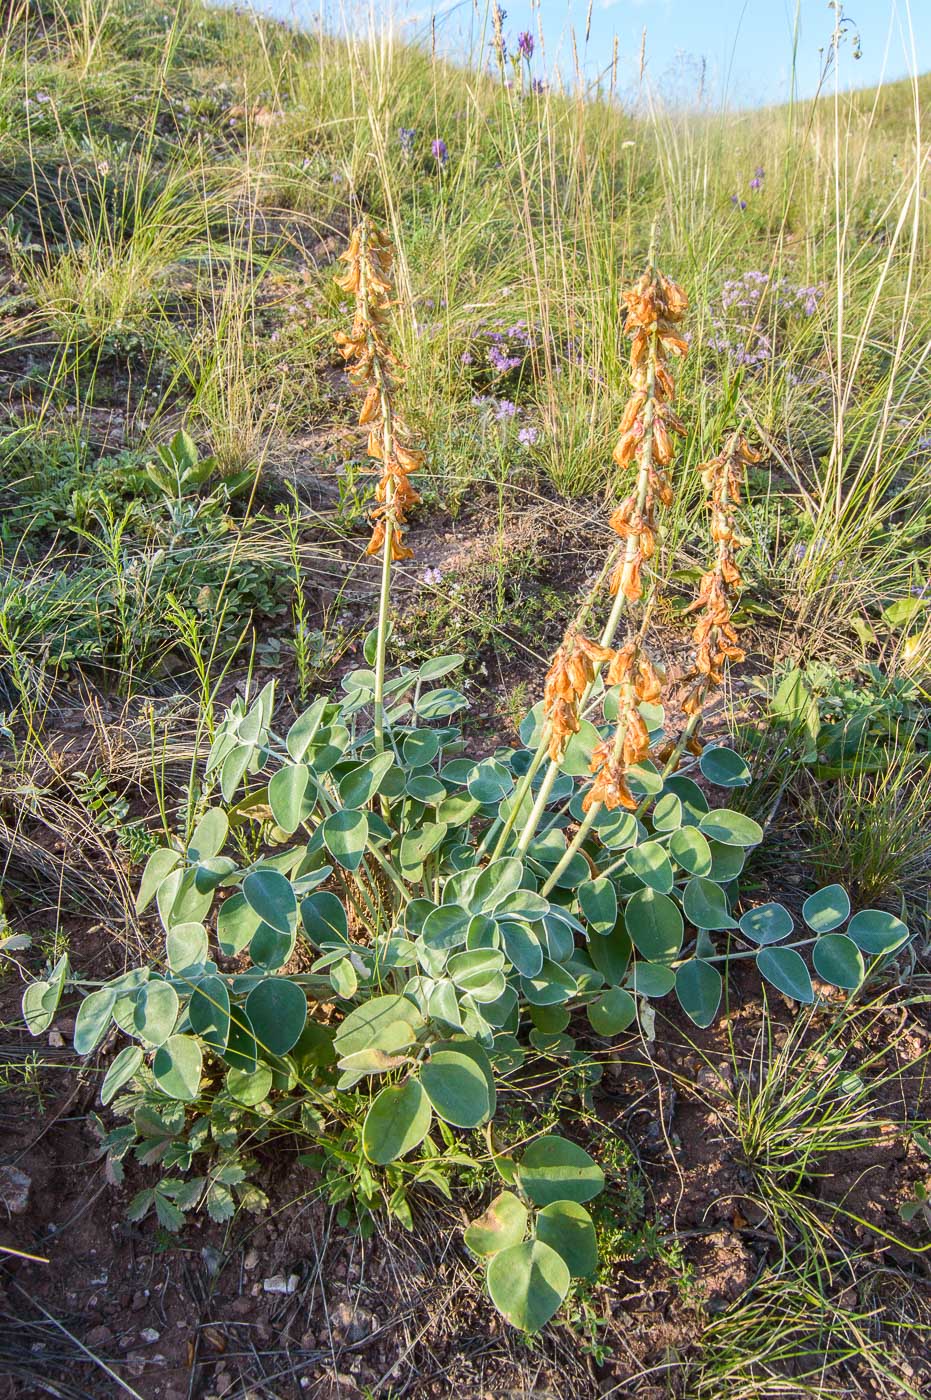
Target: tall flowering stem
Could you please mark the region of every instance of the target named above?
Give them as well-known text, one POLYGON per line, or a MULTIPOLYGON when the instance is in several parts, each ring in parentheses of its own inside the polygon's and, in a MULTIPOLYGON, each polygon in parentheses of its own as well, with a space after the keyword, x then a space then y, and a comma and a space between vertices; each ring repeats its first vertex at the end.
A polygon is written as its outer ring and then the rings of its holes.
POLYGON ((692 683, 681 707, 688 717, 686 746, 691 745, 700 752, 699 733, 702 714, 709 695, 722 683, 727 662, 744 660, 745 655, 732 620, 732 611, 744 582, 736 558, 737 551, 749 542, 737 532, 736 509, 741 503, 746 465, 758 463, 761 455, 750 447, 741 435, 734 433, 721 453, 699 467, 711 515, 711 536, 717 547, 716 556, 711 568, 702 575, 697 597, 686 611, 699 613, 693 632, 694 662, 689 678, 692 683))
POLYGON ((392 276, 393 252, 389 238, 365 216, 353 231, 341 259, 348 267, 336 284, 356 299, 351 333, 338 332, 335 337, 352 385, 366 389, 359 417, 359 425, 368 426, 368 455, 381 466, 375 494, 377 503, 371 514, 374 529, 366 553, 381 556, 382 566, 377 629, 374 700, 374 741, 377 752, 384 749, 384 684, 392 562, 412 558, 414 552, 403 543, 407 510, 421 501, 409 477, 423 465, 425 454, 408 446, 409 432, 395 405, 395 393, 400 382, 401 366, 387 341, 385 329, 392 303, 392 276))
MULTIPOLYGON (((667 361, 687 354, 687 343, 675 329, 688 307, 684 291, 653 267, 652 263, 625 298, 627 305, 625 332, 631 336, 631 395, 623 415, 614 460, 621 469, 637 463, 636 487, 612 514, 610 524, 624 542, 623 553, 610 578, 610 590, 616 599, 612 616, 618 620, 624 608, 632 612, 644 596, 644 568, 656 553, 656 506, 670 506, 673 493, 667 469, 673 461, 673 434, 684 434, 684 426, 670 406, 675 386, 667 361)), ((659 698, 663 677, 646 652, 644 637, 648 608, 642 626, 609 659, 607 685, 621 687, 618 720, 613 736, 596 747, 590 764, 595 779, 583 802, 585 814, 575 836, 544 887, 544 893, 552 888, 588 835, 602 807, 635 809, 636 803, 626 782, 626 770, 647 756, 650 738, 637 704, 659 698)))
MULTIPOLYGON (((672 461, 672 433, 682 433, 683 427, 670 404, 675 387, 668 365, 668 358, 685 355, 688 346, 675 329, 687 308, 686 294, 652 265, 652 251, 648 268, 625 296, 627 310, 624 332, 631 337, 630 358, 631 395, 623 414, 614 459, 621 469, 637 462, 637 486, 610 517, 610 525, 623 541, 623 552, 610 575, 609 588, 615 602, 598 644, 578 634, 568 634, 547 673, 543 710, 550 765, 518 843, 518 851, 527 851, 541 820, 570 738, 580 730, 581 716, 602 665, 609 664, 608 685, 619 685, 631 664, 635 679, 643 643, 635 641, 615 653, 613 641, 625 609, 629 613, 644 595, 643 570, 655 551, 655 508, 672 502, 672 487, 666 470, 672 461), (580 663, 591 664, 591 678, 581 675, 580 663)), ((601 778, 604 796, 591 800, 581 831, 551 879, 557 879, 587 834, 605 799, 619 803, 623 789, 617 782, 617 766, 624 751, 624 738, 635 707, 631 695, 624 692, 619 725, 609 753, 602 744, 596 752, 595 791, 601 778)))

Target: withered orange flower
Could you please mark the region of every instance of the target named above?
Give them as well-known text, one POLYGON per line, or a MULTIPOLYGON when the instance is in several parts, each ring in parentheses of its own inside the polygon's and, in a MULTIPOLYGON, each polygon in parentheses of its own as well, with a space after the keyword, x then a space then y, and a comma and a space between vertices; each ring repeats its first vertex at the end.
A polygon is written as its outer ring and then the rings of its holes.
POLYGON ((394 408, 393 395, 400 381, 401 368, 386 339, 384 329, 391 306, 393 249, 387 236, 366 218, 352 232, 347 247, 339 259, 348 266, 336 285, 355 298, 355 311, 351 333, 337 332, 335 339, 352 384, 366 389, 359 416, 359 425, 368 427, 367 453, 382 468, 375 493, 379 505, 371 513, 373 533, 366 552, 374 555, 388 547, 392 561, 413 558, 413 551, 403 544, 405 512, 422 500, 406 477, 423 466, 426 454, 403 441, 408 431, 394 408))
POLYGON ((544 688, 544 716, 550 724, 549 753, 553 761, 560 761, 567 738, 579 730, 578 706, 596 677, 596 667, 613 660, 614 650, 593 641, 579 632, 570 632, 557 650, 546 676, 544 688))
POLYGON ((712 538, 718 547, 714 566, 702 575, 697 596, 685 612, 700 612, 693 631, 694 653, 693 683, 683 702, 683 711, 692 717, 700 714, 709 692, 723 680, 725 662, 740 662, 746 657, 732 622, 733 605, 743 581, 734 551, 748 543, 737 531, 735 525, 735 507, 742 498, 744 467, 760 460, 760 455, 736 433, 718 457, 700 465, 699 470, 709 496, 712 538))
POLYGON ((689 305, 683 289, 652 267, 641 275, 634 287, 625 292, 626 317, 623 330, 631 337, 630 374, 633 391, 622 414, 613 459, 620 469, 638 463, 638 489, 611 515, 610 526, 627 542, 624 557, 612 573, 609 584, 612 595, 622 594, 631 604, 639 600, 643 591, 642 565, 653 557, 656 543, 655 502, 668 507, 672 500, 672 486, 665 469, 671 465, 674 456, 673 435, 684 435, 685 427, 670 405, 676 387, 666 363, 667 357, 685 355, 689 345, 674 329, 689 305))

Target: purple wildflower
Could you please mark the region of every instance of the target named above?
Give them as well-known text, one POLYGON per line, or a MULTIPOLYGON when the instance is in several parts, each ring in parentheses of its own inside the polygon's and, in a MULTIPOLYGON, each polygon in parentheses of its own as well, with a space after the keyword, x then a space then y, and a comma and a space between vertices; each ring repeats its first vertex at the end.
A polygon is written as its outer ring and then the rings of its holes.
POLYGON ((502 374, 519 367, 523 361, 520 356, 509 355, 497 345, 492 344, 488 351, 488 359, 493 369, 502 374))
POLYGON ((524 31, 518 34, 517 47, 517 52, 520 57, 525 57, 528 61, 532 58, 534 51, 534 37, 530 31, 524 31))
POLYGON ((441 583, 443 578, 443 572, 437 567, 432 567, 428 566, 423 573, 423 583, 430 585, 437 585, 441 583))
POLYGON ((409 158, 413 155, 414 144, 416 136, 416 129, 401 127, 399 130, 399 140, 402 153, 405 158, 409 158))
POLYGON ((472 365, 474 361, 474 357, 470 351, 466 351, 461 354, 460 360, 463 365, 472 365))
POLYGON ((539 435, 537 427, 528 426, 521 429, 518 433, 518 442, 525 446, 533 446, 537 441, 539 435))
POLYGON ((432 153, 441 166, 445 166, 449 157, 448 148, 444 140, 440 138, 433 139, 431 147, 432 153))
POLYGON ((497 421, 501 422, 513 419, 519 411, 516 404, 506 399, 501 399, 496 404, 494 410, 494 415, 497 421))
POLYGON ((537 77, 532 80, 531 85, 531 92, 538 95, 542 95, 545 92, 546 86, 544 79, 537 77))
POLYGON ((749 188, 752 190, 757 191, 761 189, 763 185, 763 180, 759 177, 755 177, 749 181, 749 188))
POLYGON ((740 199, 736 193, 731 195, 731 202, 734 207, 742 210, 746 210, 747 204, 745 200, 740 199))

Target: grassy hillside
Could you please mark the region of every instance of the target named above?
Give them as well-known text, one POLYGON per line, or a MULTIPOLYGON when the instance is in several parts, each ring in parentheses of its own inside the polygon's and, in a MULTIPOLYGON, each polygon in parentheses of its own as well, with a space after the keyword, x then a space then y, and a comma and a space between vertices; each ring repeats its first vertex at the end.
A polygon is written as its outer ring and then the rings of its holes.
MULTIPOLYGON (((718 115, 584 100, 539 83, 536 59, 478 74, 380 35, 317 35, 186 0, 11 0, 0 21, 0 1085, 13 1145, 0 1163, 32 1177, 32 1199, 11 1222, 1 1295, 0 1394, 28 1394, 53 1372, 58 1395, 387 1397, 482 1393, 768 1399, 769 1396, 919 1396, 928 1383, 928 876, 931 869, 931 228, 927 131, 931 76, 792 106, 718 115), (508 1148, 572 1124, 602 1169, 608 1187, 593 1211, 601 1263, 532 1340, 506 1329, 460 1236, 501 1187, 486 1134, 443 1130, 423 1161, 376 1168, 363 1151, 367 1080, 333 1110, 203 1093, 195 1108, 144 1098, 100 1106, 100 1079, 122 1042, 114 1030, 87 1061, 52 1028, 33 1039, 22 1028, 23 983, 52 976, 64 952, 87 979, 61 1003, 71 1031, 82 994, 140 959, 163 960, 159 921, 132 904, 145 860, 168 839, 187 861, 217 778, 204 774, 225 706, 275 680, 275 734, 334 687, 345 702, 375 662, 372 630, 384 564, 368 552, 377 479, 334 337, 353 323, 353 293, 336 285, 349 230, 376 220, 395 248, 391 305, 384 308, 410 442, 426 451, 405 542, 414 552, 393 565, 391 664, 417 666, 438 654, 462 655, 466 754, 471 761, 512 756, 524 714, 541 698, 547 666, 618 547, 608 519, 639 477, 612 457, 631 388, 623 294, 654 263, 688 292, 675 402, 684 426, 660 514, 648 601, 627 610, 665 666, 667 715, 682 722, 696 620, 687 611, 710 559, 706 466, 737 433, 757 452, 740 506, 735 621, 746 658, 726 669, 705 722, 750 763, 753 785, 726 787, 723 801, 764 830, 738 885, 723 875, 730 910, 780 902, 801 926, 805 898, 839 881, 856 905, 904 919, 913 939, 893 956, 862 963, 863 977, 817 980, 811 1004, 773 983, 764 996, 748 961, 728 972, 724 1014, 711 1028, 627 979, 637 1023, 615 1035, 531 1015, 532 1071, 502 1091, 508 1148), (198 1161, 200 1227, 169 1194, 139 1202, 160 1173, 198 1161), (147 1142, 119 1139, 121 1103, 147 1142)), ((231 847, 244 867, 285 836, 266 786, 231 811, 231 847)), ((359 895, 340 870, 325 890, 345 894, 353 934, 392 886, 382 863, 359 895)), ((318 996, 328 1034, 359 991, 351 964, 318 996)), ((586 837, 582 810, 569 805, 544 835, 586 837)), ((409 803, 417 831, 434 829, 435 806, 409 803)), ((297 975, 312 978, 315 954, 292 949, 297 975)))

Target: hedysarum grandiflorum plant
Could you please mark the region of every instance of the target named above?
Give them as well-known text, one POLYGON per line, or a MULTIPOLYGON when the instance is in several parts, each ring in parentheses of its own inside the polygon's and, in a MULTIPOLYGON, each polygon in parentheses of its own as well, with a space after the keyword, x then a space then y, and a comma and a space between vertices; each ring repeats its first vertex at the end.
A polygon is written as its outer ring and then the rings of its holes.
MULTIPOLYGON (((465 1233, 466 1246, 485 1265, 491 1298, 514 1325, 533 1331, 555 1313, 575 1276, 596 1265, 595 1232, 585 1204, 602 1188, 602 1171, 584 1147, 554 1134, 537 1137, 519 1155, 497 1147, 492 1131, 499 1094, 518 1084, 528 1059, 570 1064, 590 1087, 598 1078, 598 1053, 633 1024, 647 1001, 672 995, 695 1024, 707 1027, 722 1001, 722 975, 733 958, 754 958, 762 977, 797 1002, 817 995, 802 950, 823 982, 854 991, 908 939, 906 925, 880 910, 852 912, 844 889, 833 885, 805 901, 800 932, 785 905, 742 902, 738 882, 747 852, 762 840, 762 829, 742 812, 709 804, 706 785, 734 790, 751 780, 742 758, 726 746, 698 742, 704 700, 742 653, 731 617, 740 581, 738 519, 744 464, 755 457, 737 433, 704 471, 716 553, 695 601, 694 663, 681 730, 666 721, 662 670, 647 648, 660 511, 672 499, 673 385, 669 364, 687 349, 678 329, 687 299, 651 265, 627 298, 632 387, 615 459, 635 473, 632 491, 610 518, 620 540, 553 660, 541 700, 520 725, 520 743, 478 760, 467 755, 457 718, 468 701, 448 680, 463 660, 455 654, 387 672, 388 594, 392 560, 405 557, 404 514, 417 500, 409 478, 422 461, 394 405, 400 371, 388 344, 391 249, 367 220, 352 234, 342 286, 357 298, 353 330, 340 344, 363 395, 361 416, 380 473, 373 545, 383 561, 378 626, 365 641, 365 666, 347 673, 334 696, 321 695, 283 732, 276 722, 274 684, 230 707, 206 756, 198 825, 148 859, 136 904, 140 915, 154 900, 164 933, 164 958, 99 985, 71 978, 66 960, 25 992, 24 1014, 34 1034, 47 1029, 66 983, 84 992, 74 1027, 77 1052, 91 1055, 114 1024, 131 1042, 109 1066, 101 1095, 107 1103, 143 1074, 165 1099, 202 1107, 221 1096, 265 1122, 312 1124, 320 1135, 356 1119, 368 1171, 423 1158, 423 1179, 436 1181, 434 1135, 488 1126, 487 1141, 505 1188, 465 1233), (602 602, 608 614, 595 640, 583 630, 602 602)), ((186 1161, 207 1150, 202 1133, 186 1161)))

